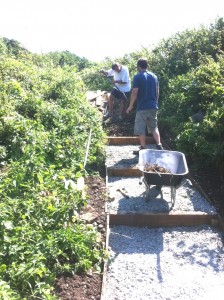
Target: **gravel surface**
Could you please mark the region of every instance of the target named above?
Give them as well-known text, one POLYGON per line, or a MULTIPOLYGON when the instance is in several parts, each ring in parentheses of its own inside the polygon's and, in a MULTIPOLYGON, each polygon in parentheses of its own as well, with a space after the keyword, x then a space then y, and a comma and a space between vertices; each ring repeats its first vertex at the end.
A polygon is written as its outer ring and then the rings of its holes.
MULTIPOLYGON (((140 146, 134 145, 121 145, 115 146, 111 145, 106 147, 106 163, 105 163, 108 167, 111 166, 121 168, 136 166, 137 163, 138 165, 138 156, 134 155, 133 152, 134 150, 138 150, 140 146)), ((147 149, 156 149, 156 146, 153 144, 149 144, 151 145, 147 145, 147 149)))
POLYGON ((166 228, 157 228, 155 229, 118 226, 110 228, 110 239, 109 243, 110 251, 110 257, 106 279, 104 293, 101 300, 154 300, 158 299, 169 300, 175 299, 188 300, 207 300, 214 299, 219 300, 223 299, 224 281, 224 258, 223 233, 207 225, 205 226, 166 228))
POLYGON ((120 213, 132 213, 159 212, 167 212, 171 210, 174 211, 180 211, 193 212, 198 211, 208 213, 215 213, 216 211, 214 207, 197 191, 188 179, 184 183, 183 185, 176 190, 176 198, 174 206, 172 208, 171 193, 171 188, 169 187, 163 186, 161 192, 157 190, 155 186, 151 186, 148 192, 144 183, 139 185, 139 177, 109 177, 108 182, 109 198, 107 204, 107 210, 111 213, 115 212, 120 213))

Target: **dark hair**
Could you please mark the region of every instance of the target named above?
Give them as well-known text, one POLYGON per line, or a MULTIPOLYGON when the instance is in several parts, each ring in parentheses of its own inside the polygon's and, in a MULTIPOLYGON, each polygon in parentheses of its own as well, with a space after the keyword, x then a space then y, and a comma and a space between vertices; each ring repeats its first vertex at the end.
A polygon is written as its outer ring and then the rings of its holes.
POLYGON ((119 64, 118 62, 115 62, 113 63, 111 68, 113 69, 111 70, 115 70, 117 66, 118 68, 119 64))
POLYGON ((148 65, 147 59, 145 58, 140 58, 137 63, 137 66, 141 68, 142 69, 147 69, 148 65))

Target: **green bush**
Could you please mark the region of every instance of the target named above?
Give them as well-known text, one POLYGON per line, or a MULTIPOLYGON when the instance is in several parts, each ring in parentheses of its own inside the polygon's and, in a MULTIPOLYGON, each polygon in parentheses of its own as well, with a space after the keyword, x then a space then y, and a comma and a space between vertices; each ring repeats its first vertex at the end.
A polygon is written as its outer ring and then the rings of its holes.
MULTIPOLYGON (((83 224, 78 218, 78 214, 87 201, 85 195, 75 187, 79 178, 88 174, 83 164, 86 153, 86 148, 91 128, 92 132, 91 144, 87 161, 88 168, 91 173, 91 165, 96 163, 98 156, 103 158, 103 147, 105 135, 102 128, 100 115, 96 109, 92 107, 85 98, 86 88, 74 64, 61 66, 52 63, 52 57, 32 55, 23 51, 18 44, 6 41, 10 50, 0 62, 0 190, 1 194, 0 205, 0 270, 1 274, 0 291, 0 298, 7 299, 57 299, 53 295, 53 287, 56 276, 64 272, 72 274, 93 269, 99 270, 104 256, 100 238, 95 227, 83 224)), ((4 50, 4 43, 0 49, 4 50)))
POLYGON ((206 56, 201 60, 201 65, 184 75, 180 75, 170 81, 167 94, 169 95, 163 103, 161 114, 162 120, 166 123, 176 140, 176 145, 179 149, 192 156, 199 164, 203 162, 218 167, 223 166, 223 148, 224 146, 222 137, 224 134, 223 120, 224 122, 223 111, 224 88, 223 74, 224 72, 223 55, 219 55, 216 62, 213 58, 206 56), (198 115, 199 119, 193 119, 198 115))

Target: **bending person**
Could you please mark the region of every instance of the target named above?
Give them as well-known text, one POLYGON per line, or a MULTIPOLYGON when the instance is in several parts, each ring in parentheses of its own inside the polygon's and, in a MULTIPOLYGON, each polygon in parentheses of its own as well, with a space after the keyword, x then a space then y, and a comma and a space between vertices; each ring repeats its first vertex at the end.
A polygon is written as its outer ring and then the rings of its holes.
POLYGON ((120 101, 120 105, 119 118, 121 121, 124 115, 125 115, 128 103, 128 98, 129 100, 131 86, 130 81, 129 71, 127 67, 115 62, 114 64, 113 62, 111 69, 107 71, 103 70, 100 71, 104 74, 104 75, 109 77, 113 76, 113 81, 114 87, 112 90, 108 99, 108 111, 104 116, 104 118, 108 118, 113 116, 113 108, 115 99, 121 100, 120 101))

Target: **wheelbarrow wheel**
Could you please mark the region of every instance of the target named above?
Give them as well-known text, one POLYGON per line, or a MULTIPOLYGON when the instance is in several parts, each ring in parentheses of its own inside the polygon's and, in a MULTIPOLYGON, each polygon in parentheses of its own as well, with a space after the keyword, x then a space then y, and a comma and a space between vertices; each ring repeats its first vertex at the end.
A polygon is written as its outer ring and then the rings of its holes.
POLYGON ((145 200, 147 201, 151 200, 152 196, 151 198, 150 191, 150 186, 147 186, 145 193, 145 200))

